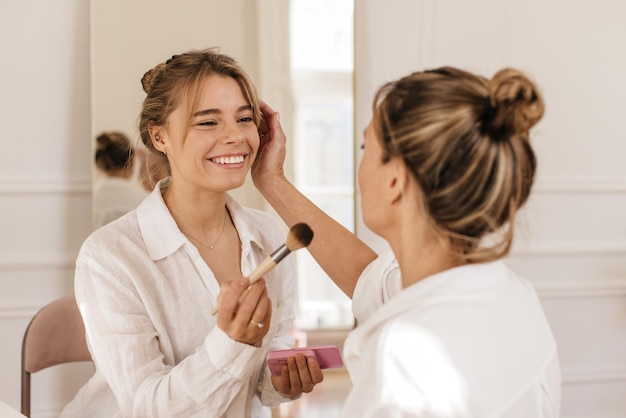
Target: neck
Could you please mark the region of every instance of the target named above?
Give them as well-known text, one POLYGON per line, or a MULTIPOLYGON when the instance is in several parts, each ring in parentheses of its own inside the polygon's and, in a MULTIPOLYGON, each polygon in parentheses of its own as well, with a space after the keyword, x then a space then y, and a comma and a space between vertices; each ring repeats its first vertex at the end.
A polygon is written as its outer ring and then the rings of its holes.
POLYGON ((226 193, 207 192, 199 189, 190 190, 177 187, 173 181, 163 195, 165 203, 181 231, 193 234, 194 237, 202 241, 210 242, 214 238, 223 231, 225 222, 228 215, 226 209, 226 193))
POLYGON ((113 170, 108 172, 108 176, 117 178, 121 178, 128 179, 131 177, 132 173, 132 169, 120 169, 116 170, 113 170))
POLYGON ((420 245, 412 249, 406 249, 406 247, 397 250, 393 248, 396 255, 402 276, 403 288, 410 286, 424 279, 433 275, 461 265, 462 263, 446 249, 436 245, 420 245))
POLYGON ((401 207, 393 218, 397 220, 390 229, 390 234, 386 238, 395 254, 401 271, 404 288, 435 274, 463 264, 459 258, 451 252, 438 236, 427 220, 428 215, 423 213, 420 207, 412 203, 407 206, 401 207))

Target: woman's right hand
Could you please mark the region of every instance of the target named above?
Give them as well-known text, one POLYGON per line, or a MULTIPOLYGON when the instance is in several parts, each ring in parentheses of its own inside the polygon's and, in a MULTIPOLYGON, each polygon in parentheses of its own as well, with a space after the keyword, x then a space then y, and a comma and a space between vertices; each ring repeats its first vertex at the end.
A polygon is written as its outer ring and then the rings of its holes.
POLYGON ((221 290, 218 296, 219 309, 217 316, 217 326, 234 340, 251 345, 259 345, 263 338, 269 330, 272 312, 271 301, 268 295, 265 279, 261 279, 250 286, 247 278, 241 278, 237 280, 225 282, 221 285, 221 290))

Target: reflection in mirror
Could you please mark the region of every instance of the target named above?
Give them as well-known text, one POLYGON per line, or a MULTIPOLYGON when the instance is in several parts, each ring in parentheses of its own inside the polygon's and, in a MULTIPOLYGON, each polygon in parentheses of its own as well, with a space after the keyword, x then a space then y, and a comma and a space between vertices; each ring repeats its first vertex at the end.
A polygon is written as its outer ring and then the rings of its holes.
MULTIPOLYGON (((142 102, 145 97, 140 81, 145 72, 175 54, 192 49, 219 47, 221 51, 236 58, 258 82, 259 75, 258 67, 256 2, 245 0, 142 0, 91 0, 91 47, 92 121, 91 134, 94 158, 98 145, 95 139, 104 132, 115 132, 127 136, 135 152, 135 161, 131 177, 139 190, 142 179, 147 181, 149 188, 162 174, 139 139, 137 122, 142 102)), ((119 204, 107 201, 104 193, 96 197, 97 184, 103 178, 103 174, 94 163, 92 173, 94 182, 93 219, 95 228, 101 225, 100 213, 105 207, 119 204)), ((233 192, 234 197, 245 206, 259 207, 260 198, 251 185, 247 184, 243 188, 233 192)), ((125 207, 129 208, 137 202, 134 197, 125 207)), ((281 1, 288 5, 288 0, 281 1)))
POLYGON ((145 171, 145 165, 132 145, 128 136, 121 132, 113 132, 100 133, 96 138, 94 161, 98 176, 95 180, 93 189, 94 227, 98 228, 118 218, 133 209, 147 196, 150 185, 136 180, 135 169, 145 171))

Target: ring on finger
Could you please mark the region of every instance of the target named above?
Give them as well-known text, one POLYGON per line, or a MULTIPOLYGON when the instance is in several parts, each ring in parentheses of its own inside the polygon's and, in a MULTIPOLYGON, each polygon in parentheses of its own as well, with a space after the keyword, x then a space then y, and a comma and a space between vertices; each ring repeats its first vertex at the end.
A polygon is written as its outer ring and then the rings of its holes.
POLYGON ((251 318, 250 323, 251 323, 255 325, 260 329, 263 328, 264 325, 263 322, 258 322, 252 319, 251 318))

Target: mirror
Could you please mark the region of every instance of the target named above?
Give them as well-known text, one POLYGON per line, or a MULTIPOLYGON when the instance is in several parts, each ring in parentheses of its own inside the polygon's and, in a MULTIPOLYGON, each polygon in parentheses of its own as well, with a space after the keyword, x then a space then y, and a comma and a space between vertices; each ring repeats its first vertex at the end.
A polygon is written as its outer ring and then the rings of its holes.
MULTIPOLYGON (((257 9, 257 3, 246 0, 91 0, 91 89, 92 103, 91 138, 95 157, 97 136, 109 132, 125 134, 140 156, 144 147, 139 138, 137 122, 144 96, 140 81, 143 74, 155 65, 168 59, 171 55, 191 49, 215 47, 238 60, 248 71, 255 81, 264 99, 288 110, 288 77, 284 77, 289 65, 288 56, 288 0, 272 1, 257 9)), ((249 180, 243 187, 231 193, 244 206, 263 207, 262 199, 249 180)), ((93 164, 94 189, 103 176, 102 172, 93 164)), ((94 199, 94 227, 99 209, 98 199, 94 199)), ((135 166, 132 177, 138 181, 139 171, 135 166)))
MULTIPOLYGON (((346 172, 345 156, 354 148, 352 122, 353 92, 353 26, 345 21, 353 19, 354 5, 350 0, 326 2, 315 0, 258 0, 91 0, 92 84, 92 142, 101 134, 112 131, 126 134, 133 145, 142 148, 136 124, 145 95, 139 79, 153 66, 182 51, 216 46, 239 61, 255 80, 261 97, 281 112, 281 125, 290 139, 285 167, 286 174, 318 204, 348 227, 354 217, 353 178, 346 172), (290 34, 289 21, 298 15, 306 24, 294 23, 299 30, 290 34), (325 161, 332 161, 333 170, 316 170, 325 161), (304 141, 318 150, 298 145, 298 141, 304 141), (299 172, 294 173, 294 161, 298 161, 299 172), (337 183, 336 178, 342 178, 346 184, 337 183), (292 47, 294 63, 289 60, 292 47), (307 170, 314 175, 302 176, 307 170)), ((307 328, 352 326, 353 320, 348 301, 307 253, 298 253, 299 279, 303 283, 299 301, 299 323, 307 328)), ((230 192, 241 205, 273 212, 249 180, 243 187, 230 192)), ((111 202, 102 203, 94 196, 94 227, 100 210, 111 202)), ((96 185, 101 177, 94 165, 94 181, 96 185)), ((134 177, 139 177, 135 166, 134 177)))

